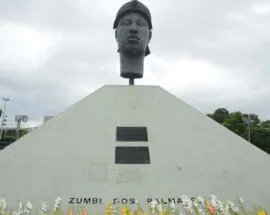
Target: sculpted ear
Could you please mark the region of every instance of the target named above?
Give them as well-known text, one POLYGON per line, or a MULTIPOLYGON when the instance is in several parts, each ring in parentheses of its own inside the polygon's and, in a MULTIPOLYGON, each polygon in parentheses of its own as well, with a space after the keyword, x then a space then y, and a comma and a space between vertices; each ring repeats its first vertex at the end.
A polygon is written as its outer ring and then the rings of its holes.
POLYGON ((152 37, 152 31, 150 29, 149 34, 148 43, 149 43, 152 37))
POLYGON ((115 38, 117 41, 117 30, 115 30, 115 38))

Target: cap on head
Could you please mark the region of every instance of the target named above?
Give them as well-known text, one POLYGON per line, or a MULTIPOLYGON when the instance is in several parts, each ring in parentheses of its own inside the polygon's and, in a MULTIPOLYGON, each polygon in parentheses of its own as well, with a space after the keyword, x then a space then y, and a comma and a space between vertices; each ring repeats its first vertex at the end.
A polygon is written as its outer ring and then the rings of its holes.
POLYGON ((148 23, 149 28, 152 29, 151 15, 149 9, 143 4, 137 0, 131 0, 123 5, 119 10, 117 14, 113 25, 113 29, 116 29, 119 21, 123 16, 129 13, 135 12, 140 14, 145 18, 148 23))
MULTIPOLYGON (((145 18, 148 23, 148 26, 150 30, 152 29, 152 25, 151 16, 149 9, 143 4, 137 0, 131 0, 123 5, 119 10, 117 14, 113 25, 113 29, 116 29, 118 25, 119 20, 125 15, 129 13, 133 13, 133 12, 137 13, 141 15, 145 18)), ((147 46, 145 54, 146 57, 149 53, 150 55, 150 50, 147 44, 147 46)))

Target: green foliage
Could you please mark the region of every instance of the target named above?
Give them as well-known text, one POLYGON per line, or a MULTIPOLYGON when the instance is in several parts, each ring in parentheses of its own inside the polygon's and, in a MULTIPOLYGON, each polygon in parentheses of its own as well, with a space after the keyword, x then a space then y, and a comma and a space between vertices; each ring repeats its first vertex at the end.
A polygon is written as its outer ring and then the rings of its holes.
POLYGON ((270 130, 260 127, 252 127, 251 130, 251 142, 258 147, 266 152, 270 154, 270 130))
POLYGON ((27 134, 28 132, 25 130, 20 130, 20 137, 21 137, 27 134))
POLYGON ((229 111, 225 108, 219 108, 212 114, 207 114, 208 116, 217 122, 221 124, 223 123, 229 114, 229 111))
POLYGON ((15 139, 17 138, 6 136, 4 136, 0 141, 1 142, 7 142, 11 143, 17 140, 15 139))
POLYGON ((242 113, 240 112, 232 112, 234 113, 230 113, 228 117, 226 118, 222 124, 229 129, 240 136, 242 136, 243 137, 245 133, 245 128, 246 126, 244 122, 242 117, 242 113))
MULTIPOLYGON (((228 109, 223 108, 219 108, 212 114, 207 114, 207 117, 208 116, 217 122, 221 124, 233 132, 245 139, 247 139, 248 135, 248 124, 243 118, 243 116, 248 115, 241 112, 240 111, 236 112, 229 113, 228 109)), ((262 121, 262 123, 257 114, 251 113, 253 114, 249 114, 250 118, 250 127, 251 139, 251 143, 261 149, 270 154, 270 120, 262 121)))
POLYGON ((261 127, 268 129, 270 129, 270 120, 265 120, 267 121, 262 121, 260 124, 261 127))
POLYGON ((207 114, 207 116, 213 119, 213 114, 207 114))
POLYGON ((260 120, 258 116, 259 115, 257 115, 253 113, 254 114, 248 114, 250 115, 251 123, 252 126, 258 126, 260 124, 260 120))

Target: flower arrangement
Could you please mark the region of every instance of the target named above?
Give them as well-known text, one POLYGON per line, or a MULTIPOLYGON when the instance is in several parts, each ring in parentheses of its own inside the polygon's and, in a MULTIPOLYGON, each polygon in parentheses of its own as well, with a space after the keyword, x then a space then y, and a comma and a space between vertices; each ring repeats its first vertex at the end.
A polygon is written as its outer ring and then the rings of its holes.
MULTIPOLYGON (((244 201, 242 198, 238 198, 238 205, 231 201, 223 202, 218 200, 216 196, 212 195, 207 199, 200 196, 192 200, 187 196, 183 194, 181 197, 182 201, 181 205, 181 209, 176 207, 174 200, 165 206, 155 200, 150 203, 148 208, 145 211, 137 200, 136 203, 136 207, 132 212, 132 209, 126 205, 117 205, 109 204, 105 210, 101 213, 96 214, 115 215, 267 215, 266 209, 258 208, 254 207, 252 211, 248 211, 244 206, 244 201)), ((21 201, 16 208, 8 209, 7 204, 4 198, 0 198, 0 215, 28 215, 32 214, 47 215, 65 215, 64 211, 60 208, 62 200, 59 196, 55 201, 54 207, 52 211, 49 210, 47 204, 43 202, 39 211, 33 212, 33 208, 31 202, 28 202, 24 205, 21 201)), ((68 208, 66 214, 69 215, 88 215, 86 207, 82 207, 81 210, 77 211, 73 208, 68 208)))

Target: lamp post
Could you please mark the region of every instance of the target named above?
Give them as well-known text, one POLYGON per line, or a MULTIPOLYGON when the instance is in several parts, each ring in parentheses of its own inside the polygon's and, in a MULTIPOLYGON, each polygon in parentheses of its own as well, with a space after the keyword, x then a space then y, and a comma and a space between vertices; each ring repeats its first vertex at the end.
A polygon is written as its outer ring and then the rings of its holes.
POLYGON ((20 137, 20 128, 21 122, 25 122, 24 123, 28 121, 28 116, 26 115, 17 115, 15 118, 15 120, 17 123, 16 135, 16 139, 19 139, 20 137))
POLYGON ((10 102, 10 99, 8 98, 2 98, 4 101, 4 106, 2 120, 1 124, 0 137, 0 141, 2 139, 2 135, 4 123, 6 120, 6 114, 5 116, 6 109, 6 105, 9 100, 10 102))
POLYGON ((250 114, 244 114, 243 117, 244 122, 248 125, 248 141, 249 143, 251 139, 250 135, 251 137, 251 121, 252 121, 250 117, 250 114))

